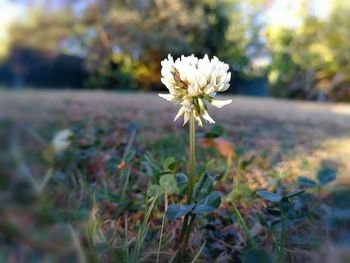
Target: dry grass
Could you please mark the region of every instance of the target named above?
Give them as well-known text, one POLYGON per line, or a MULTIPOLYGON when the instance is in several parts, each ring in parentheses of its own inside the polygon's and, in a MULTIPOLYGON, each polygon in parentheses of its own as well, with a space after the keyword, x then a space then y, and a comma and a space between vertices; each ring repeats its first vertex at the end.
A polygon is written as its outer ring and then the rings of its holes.
MULTIPOLYGON (((0 91, 0 109, 3 116, 9 114, 19 114, 25 116, 25 112, 21 111, 21 108, 34 107, 34 111, 38 110, 53 111, 58 110, 70 113, 71 111, 80 110, 90 114, 97 114, 106 110, 114 110, 118 113, 118 109, 132 109, 136 111, 143 111, 144 110, 156 113, 167 111, 176 107, 159 98, 156 93, 138 93, 138 94, 103 92, 82 92, 66 91, 62 92, 52 91, 38 91, 12 92, 0 91)), ((215 109, 211 110, 213 116, 220 122, 228 120, 233 117, 242 117, 249 116, 266 118, 278 121, 302 123, 309 126, 316 125, 320 128, 343 131, 345 129, 350 130, 350 105, 344 104, 291 101, 268 98, 252 98, 236 96, 224 96, 223 98, 233 99, 233 103, 219 111, 215 109)), ((174 111, 172 115, 176 115, 174 111)))
MULTIPOLYGON (((350 106, 345 104, 322 103, 289 101, 266 98, 250 98, 235 96, 226 96, 222 98, 231 98, 234 102, 221 110, 211 108, 210 113, 217 123, 222 124, 227 132, 227 137, 238 147, 244 148, 247 152, 261 150, 268 151, 271 155, 283 152, 283 157, 279 165, 290 173, 295 170, 295 175, 300 174, 301 167, 304 175, 313 176, 314 170, 324 162, 336 164, 341 175, 339 182, 349 182, 350 164, 350 106)), ((147 94, 141 93, 135 94, 106 92, 40 91, 10 92, 0 91, 0 118, 29 122, 34 125, 36 123, 51 123, 56 120, 57 126, 62 128, 70 122, 88 121, 97 122, 106 119, 122 125, 132 120, 142 122, 142 137, 151 140, 163 136, 165 132, 176 132, 181 124, 172 125, 172 119, 178 108, 160 98, 155 93, 147 94)))

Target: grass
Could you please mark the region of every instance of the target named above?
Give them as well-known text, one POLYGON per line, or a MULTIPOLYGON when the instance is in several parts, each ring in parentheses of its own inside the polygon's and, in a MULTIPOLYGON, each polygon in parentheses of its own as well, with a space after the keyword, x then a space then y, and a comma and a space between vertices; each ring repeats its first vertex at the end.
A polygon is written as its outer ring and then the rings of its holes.
MULTIPOLYGON (((167 171, 168 156, 176 160, 171 174, 176 175, 178 189, 166 198, 169 205, 185 201, 185 188, 178 174, 186 172, 187 128, 171 121, 177 109, 152 94, 65 92, 36 92, 14 93, 0 91, 0 173, 5 176, 0 176, 0 241, 2 257, 18 259, 25 257, 28 262, 49 261, 64 261, 68 258, 80 262, 169 262, 176 252, 176 243, 182 223, 181 219, 173 221, 164 220, 165 202, 161 191, 158 198, 149 200, 147 190, 150 185, 159 185, 159 180, 167 171), (74 142, 65 153, 54 157, 54 162, 47 162, 46 149, 55 133, 68 127, 75 133, 74 142)), ((350 212, 349 200, 350 168, 350 106, 343 105, 280 101, 271 99, 256 99, 233 97, 234 103, 221 111, 211 110, 214 119, 223 126, 225 133, 208 148, 200 138, 211 129, 209 125, 198 131, 196 180, 203 171, 210 171, 216 178, 215 190, 221 192, 223 200, 220 209, 208 215, 195 217, 186 262, 200 262, 222 260, 241 262, 250 255, 254 255, 251 248, 258 248, 280 262, 319 262, 325 254, 334 261, 349 256, 350 212), (278 214, 278 204, 258 197, 254 192, 264 189, 283 196, 300 188, 305 187, 305 193, 289 200, 282 223, 278 214), (307 188, 299 179, 300 175, 312 179, 317 185, 307 188), (331 174, 319 171, 335 171, 336 180, 323 184, 331 174), (222 147, 228 147, 235 153, 228 159, 222 147), (325 178, 318 181, 321 173, 325 178)))

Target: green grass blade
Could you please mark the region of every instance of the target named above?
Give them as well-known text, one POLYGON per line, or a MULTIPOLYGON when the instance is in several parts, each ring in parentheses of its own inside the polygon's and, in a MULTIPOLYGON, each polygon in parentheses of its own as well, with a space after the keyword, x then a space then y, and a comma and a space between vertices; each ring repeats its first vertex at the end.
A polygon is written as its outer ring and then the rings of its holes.
POLYGON ((257 244, 251 235, 251 233, 250 233, 247 225, 244 219, 241 215, 239 211, 235 205, 234 203, 231 203, 233 207, 234 214, 236 215, 238 222, 242 228, 249 241, 250 245, 254 248, 258 248, 258 246, 257 244))

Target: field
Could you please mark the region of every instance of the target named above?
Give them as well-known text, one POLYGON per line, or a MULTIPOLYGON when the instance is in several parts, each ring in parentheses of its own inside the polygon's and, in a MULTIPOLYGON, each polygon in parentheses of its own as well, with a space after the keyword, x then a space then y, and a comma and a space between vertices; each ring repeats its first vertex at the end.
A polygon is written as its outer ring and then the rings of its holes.
POLYGON ((151 93, 64 92, 44 91, 8 92, 0 91, 0 188, 0 257, 10 262, 121 262, 167 262, 171 260, 182 262, 254 262, 254 252, 261 258, 264 250, 269 256, 264 262, 323 262, 331 263, 350 262, 350 190, 350 106, 344 104, 297 102, 279 100, 232 97, 233 102, 222 110, 208 109, 217 124, 197 128, 196 149, 196 179, 207 171, 215 177, 214 189, 222 194, 220 209, 196 218, 187 250, 179 254, 177 244, 182 218, 170 221, 164 216, 167 204, 184 203, 188 131, 180 122, 172 122, 178 108, 151 93), (74 135, 72 143, 65 152, 54 154, 50 143, 55 134, 64 129, 70 129, 74 135), (160 182, 163 175, 172 175, 176 180, 176 189, 166 189, 160 182), (287 198, 288 208, 284 207, 282 199, 277 202, 257 190, 266 190, 287 198), (150 187, 155 185, 159 192, 154 197, 150 187))

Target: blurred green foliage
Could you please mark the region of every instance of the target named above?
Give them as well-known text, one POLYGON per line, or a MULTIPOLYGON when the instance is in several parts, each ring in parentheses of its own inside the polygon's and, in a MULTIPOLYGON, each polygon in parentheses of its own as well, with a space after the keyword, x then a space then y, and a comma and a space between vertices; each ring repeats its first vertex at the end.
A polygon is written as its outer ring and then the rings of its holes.
MULTIPOLYGON (((50 11, 39 8, 35 9, 25 22, 19 22, 12 26, 11 35, 11 44, 13 48, 25 45, 37 49, 71 52, 86 57, 86 67, 94 73, 87 83, 91 87, 112 89, 118 87, 133 88, 137 86, 143 89, 160 89, 160 61, 170 53, 175 56, 193 53, 197 55, 217 55, 234 65, 235 70, 240 71, 250 63, 245 50, 251 40, 246 35, 251 21, 242 12, 242 1, 238 0, 206 0, 200 1, 168 0, 135 1, 113 0, 103 0, 87 4, 81 12, 75 12, 72 4, 68 0, 59 10, 50 11)), ((247 5, 252 6, 263 1, 251 0, 247 5)))
POLYGON ((295 29, 270 26, 265 32, 272 60, 269 72, 269 78, 273 93, 279 96, 288 97, 292 97, 322 100, 326 98, 337 101, 350 101, 350 58, 349 53, 350 29, 350 18, 348 15, 350 11, 350 2, 342 0, 332 0, 333 7, 327 19, 320 19, 306 12, 302 15, 303 19, 302 25, 295 29))
POLYGON ((349 2, 345 0, 333 0, 327 18, 322 18, 314 14, 310 6, 311 0, 300 1, 299 17, 302 23, 293 27, 270 23, 264 17, 267 10, 277 1, 251 0, 247 1, 239 0, 151 0, 147 1, 129 0, 103 0, 99 1, 63 1, 57 9, 49 9, 32 5, 28 17, 13 24, 10 33, 10 47, 15 48, 24 46, 38 49, 70 53, 84 57, 87 69, 92 73, 86 85, 93 88, 114 89, 122 87, 128 89, 160 89, 160 61, 170 53, 176 57, 193 53, 199 56, 205 54, 218 56, 231 65, 232 70, 239 76, 247 79, 267 75, 270 83, 270 93, 275 96, 308 99, 350 101, 350 54, 348 45, 350 38, 349 2), (256 62, 262 58, 268 61, 259 66, 256 62), (75 8, 78 3, 81 8, 75 8))

